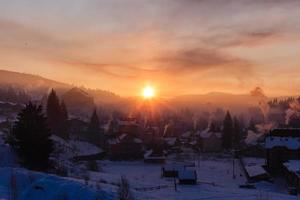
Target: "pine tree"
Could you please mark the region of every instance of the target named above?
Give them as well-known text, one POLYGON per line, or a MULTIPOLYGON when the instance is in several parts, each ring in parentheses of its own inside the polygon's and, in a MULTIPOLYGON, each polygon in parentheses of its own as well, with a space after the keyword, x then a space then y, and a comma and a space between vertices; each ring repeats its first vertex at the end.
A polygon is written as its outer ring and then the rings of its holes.
POLYGON ((223 124, 223 136, 222 138, 223 142, 223 146, 225 149, 229 149, 232 148, 232 143, 233 127, 233 123, 231 115, 229 111, 227 111, 223 124))
POLYGON ((95 108, 91 117, 88 129, 88 139, 93 143, 97 145, 104 146, 104 136, 101 130, 100 126, 100 122, 98 116, 97 111, 95 108))
POLYGON ((47 118, 48 124, 53 134, 59 135, 60 130, 61 114, 61 109, 59 101, 59 99, 57 96, 56 92, 52 89, 52 90, 48 97, 47 104, 47 118))
POLYGON ((89 132, 94 133, 98 133, 100 130, 100 123, 96 109, 93 112, 93 113, 90 120, 89 128, 89 132))
POLYGON ((52 133, 57 135, 65 139, 69 139, 68 130, 68 114, 66 106, 64 102, 60 103, 59 99, 55 91, 52 88, 52 90, 48 97, 47 104, 47 121, 52 133))
POLYGON ((239 145, 241 138, 241 131, 240 122, 237 117, 234 117, 233 124, 234 124, 233 127, 233 138, 234 136, 233 141, 234 147, 237 148, 239 147, 239 145))
POLYGON ((64 102, 65 101, 62 101, 60 107, 60 116, 61 114, 60 118, 61 118, 59 132, 60 130, 60 134, 62 138, 67 139, 69 138, 69 134, 67 133, 69 133, 68 118, 68 113, 67 108, 64 102))
POLYGON ((17 120, 13 128, 12 133, 12 138, 11 144, 16 150, 25 165, 33 169, 43 169, 47 168, 49 162, 49 157, 53 149, 52 139, 50 139, 51 133, 47 126, 46 118, 42 112, 42 106, 38 106, 34 105, 30 102, 18 115, 17 120))

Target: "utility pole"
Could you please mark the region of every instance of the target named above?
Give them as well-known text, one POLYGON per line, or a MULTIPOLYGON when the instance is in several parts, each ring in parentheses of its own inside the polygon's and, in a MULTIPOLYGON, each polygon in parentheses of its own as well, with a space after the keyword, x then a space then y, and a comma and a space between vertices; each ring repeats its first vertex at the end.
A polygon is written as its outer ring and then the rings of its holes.
POLYGON ((233 179, 235 179, 236 178, 235 173, 235 152, 233 149, 233 168, 232 166, 233 174, 233 179))
POLYGON ((174 188, 176 192, 177 190, 177 186, 175 173, 175 169, 173 167, 174 176, 173 174, 174 180, 174 188))

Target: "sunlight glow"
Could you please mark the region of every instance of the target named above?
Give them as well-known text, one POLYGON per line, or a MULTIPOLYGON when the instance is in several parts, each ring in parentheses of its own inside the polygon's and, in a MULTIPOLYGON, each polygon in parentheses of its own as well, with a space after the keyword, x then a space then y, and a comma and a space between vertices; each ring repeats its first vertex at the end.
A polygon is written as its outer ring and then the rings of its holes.
POLYGON ((151 86, 145 86, 147 87, 143 88, 143 93, 142 94, 145 99, 150 99, 154 97, 155 95, 155 89, 151 86))

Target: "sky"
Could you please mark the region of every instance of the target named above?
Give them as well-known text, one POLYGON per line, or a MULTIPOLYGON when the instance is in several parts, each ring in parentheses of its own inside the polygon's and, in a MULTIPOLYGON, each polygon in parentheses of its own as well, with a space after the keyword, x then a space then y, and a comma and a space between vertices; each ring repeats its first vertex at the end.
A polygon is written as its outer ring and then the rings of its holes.
POLYGON ((62 0, 58 1, 44 0, 0 0, 0 69, 36 74, 52 79, 81 86, 108 90, 124 96, 136 95, 144 85, 152 84, 161 96, 172 96, 184 94, 200 94, 217 91, 235 93, 247 93, 256 86, 262 87, 268 95, 282 95, 299 94, 300 82, 300 0, 294 0, 62 0))

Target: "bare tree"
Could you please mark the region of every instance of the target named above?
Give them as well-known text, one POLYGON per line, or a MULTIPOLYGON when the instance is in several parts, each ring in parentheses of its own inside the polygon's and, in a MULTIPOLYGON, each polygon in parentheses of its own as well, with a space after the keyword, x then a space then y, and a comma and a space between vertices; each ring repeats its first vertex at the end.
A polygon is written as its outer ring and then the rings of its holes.
POLYGON ((127 181, 126 177, 122 176, 121 179, 118 193, 119 199, 120 200, 134 200, 134 198, 132 194, 131 195, 130 186, 128 180, 127 181))

